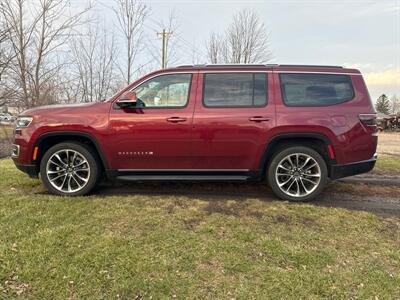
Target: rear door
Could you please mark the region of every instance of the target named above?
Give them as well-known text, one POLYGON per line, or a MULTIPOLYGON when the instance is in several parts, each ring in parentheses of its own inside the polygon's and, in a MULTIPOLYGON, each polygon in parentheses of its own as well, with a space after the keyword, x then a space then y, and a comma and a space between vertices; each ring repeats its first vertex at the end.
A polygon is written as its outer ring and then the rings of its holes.
POLYGON ((272 94, 268 92, 268 87, 272 85, 272 77, 269 71, 261 71, 208 71, 200 72, 198 89, 193 124, 193 136, 192 140, 193 148, 193 163, 195 169, 225 170, 240 171, 255 170, 259 169, 260 160, 265 150, 266 141, 268 140, 275 123, 275 107, 272 94))

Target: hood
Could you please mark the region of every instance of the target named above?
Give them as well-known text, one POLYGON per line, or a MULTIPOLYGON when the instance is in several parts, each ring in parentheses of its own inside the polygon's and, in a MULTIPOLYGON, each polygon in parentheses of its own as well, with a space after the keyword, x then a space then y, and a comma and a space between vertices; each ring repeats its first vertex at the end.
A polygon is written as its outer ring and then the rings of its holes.
POLYGON ((83 110, 93 108, 97 106, 105 105, 103 104, 106 102, 90 102, 92 103, 88 103, 66 104, 58 104, 42 106, 30 109, 27 110, 20 114, 21 115, 27 115, 31 116, 43 114, 60 113, 65 114, 77 112, 81 112, 83 110))

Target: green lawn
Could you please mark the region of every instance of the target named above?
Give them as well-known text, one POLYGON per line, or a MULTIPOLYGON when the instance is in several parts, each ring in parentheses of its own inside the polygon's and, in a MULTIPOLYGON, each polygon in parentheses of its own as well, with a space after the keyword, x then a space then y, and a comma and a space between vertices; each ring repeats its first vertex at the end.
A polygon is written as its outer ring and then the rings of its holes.
POLYGON ((151 195, 99 196, 82 197, 73 199, 46 195, 38 180, 30 179, 15 169, 9 159, 0 161, 0 298, 73 299, 149 299, 172 298, 249 299, 350 298, 391 299, 400 297, 400 219, 382 219, 370 213, 318 207, 310 204, 293 205, 277 201, 265 201, 255 198, 192 196, 151 195))

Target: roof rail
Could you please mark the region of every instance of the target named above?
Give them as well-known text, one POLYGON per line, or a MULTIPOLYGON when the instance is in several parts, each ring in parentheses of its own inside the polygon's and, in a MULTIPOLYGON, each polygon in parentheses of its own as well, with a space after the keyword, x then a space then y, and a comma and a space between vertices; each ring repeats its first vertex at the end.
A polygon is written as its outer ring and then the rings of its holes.
POLYGON ((208 64, 204 66, 209 68, 216 67, 266 67, 266 65, 264 64, 208 64))
POLYGON ((324 65, 302 65, 298 64, 300 65, 292 64, 280 64, 277 66, 282 67, 313 67, 330 68, 343 68, 343 66, 324 65))
POLYGON ((206 65, 201 65, 197 64, 199 65, 182 65, 175 67, 178 68, 188 68, 199 67, 203 67, 206 65))
POLYGON ((208 68, 229 67, 240 67, 244 68, 247 67, 252 68, 257 67, 255 68, 276 67, 310 67, 331 68, 343 68, 343 66, 323 65, 305 65, 297 64, 299 65, 293 64, 199 64, 195 65, 183 65, 176 67, 179 68, 190 68, 199 67, 208 68))
POLYGON ((182 65, 177 67, 177 68, 181 68, 200 67, 211 68, 226 67, 247 67, 251 68, 258 67, 265 67, 270 65, 262 64, 199 64, 197 65, 182 65))

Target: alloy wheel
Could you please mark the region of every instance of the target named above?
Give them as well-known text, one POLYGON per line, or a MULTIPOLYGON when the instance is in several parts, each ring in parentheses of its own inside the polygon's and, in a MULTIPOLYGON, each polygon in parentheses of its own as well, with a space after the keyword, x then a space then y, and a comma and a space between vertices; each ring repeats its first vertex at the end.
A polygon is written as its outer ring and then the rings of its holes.
POLYGON ((310 155, 303 153, 292 153, 283 158, 278 164, 275 173, 276 181, 280 190, 287 195, 294 197, 303 197, 309 195, 316 190, 321 181, 321 169, 317 161, 310 155))
POLYGON ((87 160, 83 154, 75 150, 69 149, 62 149, 51 155, 46 164, 46 171, 47 179, 54 188, 63 193, 74 193, 79 191, 85 187, 89 180, 91 173, 90 166, 87 160))

